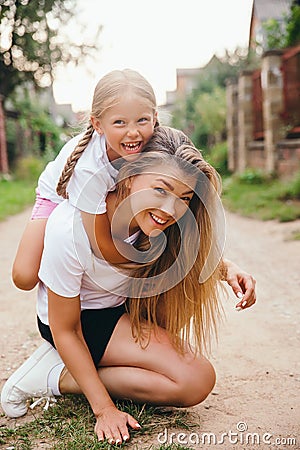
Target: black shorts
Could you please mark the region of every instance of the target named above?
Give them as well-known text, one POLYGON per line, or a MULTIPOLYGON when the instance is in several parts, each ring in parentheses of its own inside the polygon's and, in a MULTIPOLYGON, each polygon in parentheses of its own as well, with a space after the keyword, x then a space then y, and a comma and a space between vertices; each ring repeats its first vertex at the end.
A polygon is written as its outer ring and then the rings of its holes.
MULTIPOLYGON (((116 307, 103 309, 91 310, 85 310, 81 311, 81 323, 83 335, 90 352, 95 365, 97 367, 104 353, 111 336, 118 321, 122 315, 126 312, 124 303, 121 305, 116 307)), ((55 347, 52 334, 49 326, 42 323, 39 318, 37 318, 38 326, 41 336, 55 347)))

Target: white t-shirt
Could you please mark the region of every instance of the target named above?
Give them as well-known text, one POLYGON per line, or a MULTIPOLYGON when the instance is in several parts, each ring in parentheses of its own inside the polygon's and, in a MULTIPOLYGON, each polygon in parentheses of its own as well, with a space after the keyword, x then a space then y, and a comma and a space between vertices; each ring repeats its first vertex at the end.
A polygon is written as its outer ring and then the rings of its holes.
MULTIPOLYGON (((82 211, 93 214, 102 214, 106 212, 106 195, 114 186, 114 182, 118 172, 112 165, 107 157, 105 137, 94 132, 86 148, 80 157, 75 167, 67 187, 70 203, 78 208, 82 211)), ((56 187, 67 159, 82 137, 83 133, 69 140, 64 146, 54 161, 50 162, 40 176, 38 183, 38 189, 41 197, 48 199, 55 203, 61 203, 64 199, 56 194, 56 187)))
MULTIPOLYGON (((45 234, 44 248, 39 273, 40 282, 38 291, 37 312, 40 319, 44 324, 48 324, 48 304, 47 287, 57 294, 64 297, 74 297, 80 294, 81 304, 81 309, 99 309, 118 306, 123 303, 128 295, 128 284, 130 274, 128 270, 120 269, 111 265, 105 260, 95 257, 90 247, 89 241, 82 223, 80 211, 65 200, 57 206, 48 219, 45 234)), ((138 234, 136 233, 125 240, 130 243, 134 242, 138 234)))

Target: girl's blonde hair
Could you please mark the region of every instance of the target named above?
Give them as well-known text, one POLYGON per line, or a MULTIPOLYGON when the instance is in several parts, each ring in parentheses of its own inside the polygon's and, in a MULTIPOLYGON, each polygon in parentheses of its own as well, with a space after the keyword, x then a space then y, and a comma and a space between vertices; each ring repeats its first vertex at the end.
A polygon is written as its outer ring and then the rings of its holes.
MULTIPOLYGON (((160 256, 150 263, 133 265, 133 280, 131 284, 132 294, 127 303, 134 336, 141 345, 145 345, 146 330, 154 329, 158 326, 163 326, 169 333, 178 351, 183 352, 187 343, 196 353, 209 350, 211 337, 216 334, 216 327, 221 310, 218 298, 222 266, 222 250, 216 237, 215 223, 221 187, 220 177, 214 168, 204 160, 200 152, 183 132, 172 128, 159 126, 155 130, 153 135, 145 146, 142 154, 139 159, 132 163, 125 163, 119 174, 120 182, 117 186, 117 204, 129 195, 129 185, 123 180, 158 167, 175 165, 186 175, 197 180, 194 194, 188 206, 193 217, 184 215, 179 226, 175 223, 165 230, 166 246, 160 256), (209 275, 202 282, 198 281, 204 268, 209 275), (170 276, 179 282, 174 282, 170 289, 167 288, 170 276), (147 289, 153 290, 151 294, 147 296, 147 289)), ((151 246, 155 255, 155 244, 141 232, 135 245, 138 250, 148 250, 151 246)))
MULTIPOLYGON (((129 90, 149 102, 149 106, 153 108, 153 113, 155 113, 157 107, 155 94, 151 85, 142 75, 135 71, 130 69, 116 70, 110 72, 100 79, 94 91, 93 99, 92 103, 91 116, 99 120, 103 113, 109 108, 115 105, 122 96, 129 90)), ((74 150, 68 158, 57 185, 56 192, 64 198, 68 198, 67 189, 67 185, 73 173, 75 167, 80 157, 86 148, 93 134, 94 130, 93 125, 89 119, 86 131, 74 150)))

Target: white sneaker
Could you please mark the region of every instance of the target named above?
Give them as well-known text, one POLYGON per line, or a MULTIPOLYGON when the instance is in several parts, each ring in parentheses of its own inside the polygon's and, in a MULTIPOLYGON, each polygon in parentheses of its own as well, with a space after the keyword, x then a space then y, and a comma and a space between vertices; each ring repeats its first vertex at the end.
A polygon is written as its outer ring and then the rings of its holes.
POLYGON ((5 413, 8 417, 15 418, 26 414, 28 408, 26 404, 28 399, 35 397, 42 397, 49 401, 53 395, 51 390, 47 384, 48 376, 51 370, 57 365, 63 363, 58 353, 49 342, 45 342, 9 377, 4 386, 1 393, 1 405, 5 413))

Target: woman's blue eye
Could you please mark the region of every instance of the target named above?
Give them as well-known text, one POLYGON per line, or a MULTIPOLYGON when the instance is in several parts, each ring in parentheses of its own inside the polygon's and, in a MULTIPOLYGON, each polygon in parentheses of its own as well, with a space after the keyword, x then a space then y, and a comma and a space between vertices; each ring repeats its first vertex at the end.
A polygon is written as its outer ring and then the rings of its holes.
POLYGON ((154 188, 154 189, 161 194, 166 194, 166 193, 165 189, 158 187, 154 188))

